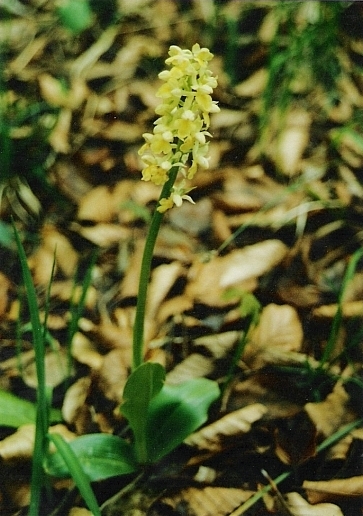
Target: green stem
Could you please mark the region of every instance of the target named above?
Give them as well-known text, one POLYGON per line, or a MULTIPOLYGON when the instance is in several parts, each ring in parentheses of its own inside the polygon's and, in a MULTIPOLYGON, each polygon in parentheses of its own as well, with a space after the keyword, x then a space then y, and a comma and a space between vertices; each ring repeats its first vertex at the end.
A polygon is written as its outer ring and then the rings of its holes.
MULTIPOLYGON (((135 319, 133 334, 133 371, 142 364, 143 360, 144 336, 144 329, 147 292, 148 287, 154 248, 164 214, 159 212, 155 209, 150 225, 145 244, 141 267, 135 319)), ((180 167, 174 167, 170 170, 168 180, 163 187, 159 198, 158 205, 161 199, 169 197, 180 167)))

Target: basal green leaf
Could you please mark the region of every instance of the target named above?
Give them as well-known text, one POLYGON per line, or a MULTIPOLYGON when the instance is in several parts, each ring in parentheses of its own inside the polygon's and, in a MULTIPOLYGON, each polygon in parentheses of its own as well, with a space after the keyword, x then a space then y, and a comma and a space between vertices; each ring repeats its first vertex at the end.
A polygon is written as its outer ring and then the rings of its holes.
POLYGON ((126 383, 123 394, 124 401, 121 407, 121 411, 127 419, 133 431, 135 439, 135 447, 138 461, 141 463, 147 462, 147 456, 145 434, 149 404, 154 397, 159 393, 162 388, 165 377, 165 371, 161 364, 146 362, 132 372, 126 383))
POLYGON ((197 378, 175 386, 164 385, 158 395, 154 397, 150 404, 148 414, 146 431, 147 449, 147 454, 149 462, 155 462, 171 451, 184 441, 184 439, 197 429, 207 420, 209 407, 219 396, 220 392, 216 383, 210 380, 203 378, 197 378))
MULTIPOLYGON (((137 468, 133 447, 128 443, 119 437, 107 434, 89 434, 77 438, 70 442, 69 445, 83 470, 91 481, 97 481, 111 477, 130 473, 134 472, 137 468)), ((47 473, 55 477, 66 478, 72 474, 59 452, 48 454, 44 465, 47 473)))
MULTIPOLYGON (((36 405, 26 400, 20 398, 6 391, 0 390, 0 426, 5 426, 17 428, 22 425, 36 422, 36 405)), ((58 422, 62 420, 61 412, 55 409, 51 409, 50 414, 50 418, 51 422, 58 422)))
POLYGON ((70 445, 58 434, 49 434, 48 437, 51 442, 55 445, 59 454, 62 458, 67 466, 74 481, 78 488, 80 493, 94 516, 101 516, 101 512, 96 498, 91 485, 90 480, 87 475, 70 445))

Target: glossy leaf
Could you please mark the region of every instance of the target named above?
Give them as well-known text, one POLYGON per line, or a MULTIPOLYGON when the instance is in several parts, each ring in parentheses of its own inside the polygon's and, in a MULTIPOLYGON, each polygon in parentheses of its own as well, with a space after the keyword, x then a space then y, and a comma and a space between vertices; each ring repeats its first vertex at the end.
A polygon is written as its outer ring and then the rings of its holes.
POLYGON ((215 382, 204 378, 197 378, 178 385, 164 385, 162 390, 151 401, 148 413, 146 429, 147 453, 149 463, 155 462, 171 451, 184 441, 190 434, 196 430, 207 420, 208 414, 208 410, 212 402, 218 398, 220 394, 219 388, 215 382))
POLYGON ((59 434, 49 434, 48 437, 54 444, 63 460, 70 472, 74 481, 78 488, 83 498, 94 516, 101 516, 101 512, 98 505, 97 501, 91 486, 89 478, 71 447, 59 434))
MULTIPOLYGON (((26 400, 20 398, 6 391, 0 390, 0 426, 5 426, 17 428, 22 425, 36 422, 36 405, 26 400)), ((50 409, 50 422, 58 422, 62 420, 61 411, 54 409, 50 409)))
POLYGON ((148 462, 145 435, 146 437, 146 430, 148 410, 151 400, 161 391, 165 377, 165 371, 161 364, 146 362, 132 372, 126 383, 123 394, 124 402, 121 407, 121 411, 127 419, 134 434, 135 442, 135 448, 138 462, 143 463, 148 462))
MULTIPOLYGON (((133 447, 128 443, 122 439, 116 436, 107 434, 89 434, 77 438, 70 442, 69 446, 76 457, 83 471, 88 477, 90 481, 96 481, 112 477, 134 472, 137 468, 133 447)), ((45 462, 45 469, 47 473, 53 476, 63 478, 71 477, 72 473, 63 458, 59 452, 49 453, 45 462)))

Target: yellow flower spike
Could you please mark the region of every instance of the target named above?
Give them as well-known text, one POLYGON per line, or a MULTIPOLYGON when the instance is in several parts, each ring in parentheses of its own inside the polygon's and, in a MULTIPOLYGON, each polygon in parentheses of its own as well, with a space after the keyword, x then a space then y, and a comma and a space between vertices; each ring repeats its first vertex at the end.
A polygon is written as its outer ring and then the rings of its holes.
POLYGON ((209 61, 213 58, 213 54, 206 48, 202 48, 196 43, 191 50, 183 49, 173 44, 169 50, 169 56, 165 62, 170 68, 159 73, 158 78, 164 82, 155 94, 162 101, 155 111, 160 117, 154 123, 153 133, 147 133, 143 135, 146 142, 139 151, 144 167, 142 174, 143 180, 152 182, 157 185, 166 185, 171 170, 175 170, 174 175, 178 187, 168 187, 168 192, 160 201, 157 209, 159 213, 163 213, 174 205, 180 206, 184 199, 193 202, 187 193, 192 189, 185 186, 184 181, 178 180, 179 173, 182 177, 192 179, 197 171, 198 166, 208 168, 209 164, 207 156, 209 143, 205 138, 211 136, 208 130, 210 122, 209 114, 220 110, 216 102, 212 100, 211 95, 218 82, 208 67, 209 61))
POLYGON ((132 368, 134 372, 144 363, 144 329, 147 295, 147 288, 150 276, 154 248, 164 213, 174 206, 180 207, 184 201, 195 202, 188 194, 193 188, 186 185, 186 181, 192 179, 197 171, 198 166, 208 168, 208 142, 209 114, 219 110, 217 103, 212 100, 211 93, 218 83, 207 65, 213 56, 210 51, 196 43, 191 50, 184 50, 175 45, 170 47, 166 64, 170 69, 159 73, 159 79, 164 82, 157 92, 160 104, 154 112, 160 117, 154 123, 153 132, 143 134, 145 142, 139 152, 140 158, 143 162, 142 179, 163 187, 157 207, 152 216, 145 244, 141 267, 133 336, 133 351, 132 368))
POLYGON ((160 200, 157 210, 159 213, 163 213, 169 209, 171 209, 172 208, 174 203, 172 197, 168 197, 170 198, 164 198, 160 200))

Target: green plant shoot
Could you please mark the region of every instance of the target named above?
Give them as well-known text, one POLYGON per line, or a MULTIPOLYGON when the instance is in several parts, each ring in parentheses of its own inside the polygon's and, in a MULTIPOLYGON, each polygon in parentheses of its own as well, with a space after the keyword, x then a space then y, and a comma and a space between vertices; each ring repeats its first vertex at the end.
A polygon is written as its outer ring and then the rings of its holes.
MULTIPOLYGON (((144 323, 147 292, 154 248, 164 213, 175 205, 179 208, 184 200, 194 203, 188 193, 194 188, 190 183, 199 167, 208 168, 208 144, 210 113, 220 111, 216 102, 212 100, 211 94, 218 83, 207 66, 213 56, 208 49, 195 44, 191 50, 183 50, 176 46, 171 46, 166 64, 172 67, 160 73, 159 78, 165 82, 156 93, 162 102, 156 109, 157 118, 153 132, 144 134, 145 143, 139 152, 144 165, 142 179, 163 187, 151 221, 145 245, 141 269, 134 327, 132 372, 125 385, 121 411, 128 421, 133 433, 134 438, 131 444, 119 438, 112 439, 107 435, 82 436, 68 444, 91 479, 96 480, 117 474, 129 473, 143 466, 157 461, 177 447, 187 437, 207 420, 209 407, 219 396, 220 392, 216 383, 205 378, 199 378, 174 386, 164 384, 166 372, 160 364, 144 362, 144 323), (102 451, 103 457, 111 457, 112 467, 106 469, 98 453, 89 454, 89 448, 102 451)), ((70 470, 65 460, 58 452, 47 457, 47 473, 66 477, 70 470)))

